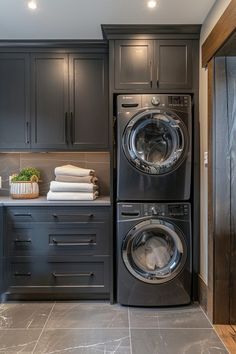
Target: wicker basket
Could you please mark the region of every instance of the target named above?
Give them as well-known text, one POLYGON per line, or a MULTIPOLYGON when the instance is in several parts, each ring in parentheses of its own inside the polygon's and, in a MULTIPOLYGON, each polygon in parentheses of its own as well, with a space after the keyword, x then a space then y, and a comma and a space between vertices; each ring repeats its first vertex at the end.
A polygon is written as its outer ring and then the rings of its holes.
POLYGON ((11 182, 10 194, 13 199, 33 199, 38 197, 39 195, 39 187, 37 182, 27 181, 13 181, 15 182, 11 182))

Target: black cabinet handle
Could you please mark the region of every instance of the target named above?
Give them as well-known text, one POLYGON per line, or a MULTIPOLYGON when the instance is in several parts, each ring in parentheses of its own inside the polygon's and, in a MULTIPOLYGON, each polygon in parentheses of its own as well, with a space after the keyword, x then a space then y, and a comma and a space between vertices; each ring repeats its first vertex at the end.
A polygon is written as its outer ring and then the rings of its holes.
POLYGON ((24 240, 16 239, 15 238, 14 243, 31 243, 32 242, 31 239, 24 240))
POLYGON ((70 245, 75 246, 79 246, 90 245, 95 243, 93 239, 85 240, 83 241, 85 242, 73 242, 67 241, 61 242, 55 239, 52 240, 55 245, 60 246, 66 246, 70 245))
POLYGON ((66 111, 65 116, 65 141, 68 146, 69 141, 68 140, 68 114, 66 111))
POLYGON ((91 218, 95 215, 91 214, 58 214, 54 213, 51 215, 55 218, 66 217, 84 217, 91 218))
POLYGON ((71 143, 73 146, 74 142, 74 121, 73 114, 71 111, 70 116, 70 135, 71 143))
POLYGON ((156 84, 158 88, 159 86, 159 69, 157 66, 157 79, 156 84))
POLYGON ((26 136, 25 143, 28 144, 30 143, 30 136, 29 131, 30 123, 28 122, 26 122, 26 136))
POLYGON ((31 276, 31 272, 23 273, 16 272, 15 271, 14 276, 31 276))
POLYGON ((153 80, 152 77, 152 61, 150 61, 150 85, 152 89, 153 80))
POLYGON ((30 213, 14 213, 14 216, 16 216, 19 217, 17 216, 22 217, 32 217, 32 214, 30 213))
POLYGON ((93 277, 94 275, 94 273, 93 272, 87 273, 58 273, 54 272, 51 274, 55 277, 93 277))

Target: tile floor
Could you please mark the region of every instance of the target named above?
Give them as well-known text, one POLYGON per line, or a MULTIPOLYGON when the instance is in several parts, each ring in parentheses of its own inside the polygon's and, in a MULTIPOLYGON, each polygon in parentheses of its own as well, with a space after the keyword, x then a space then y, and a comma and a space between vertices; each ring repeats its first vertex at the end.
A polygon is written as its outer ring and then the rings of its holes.
POLYGON ((109 354, 214 354, 228 353, 201 309, 196 305, 186 307, 166 309, 159 309, 129 308, 102 302, 31 302, 27 303, 8 303, 0 305, 0 353, 50 353, 109 354))

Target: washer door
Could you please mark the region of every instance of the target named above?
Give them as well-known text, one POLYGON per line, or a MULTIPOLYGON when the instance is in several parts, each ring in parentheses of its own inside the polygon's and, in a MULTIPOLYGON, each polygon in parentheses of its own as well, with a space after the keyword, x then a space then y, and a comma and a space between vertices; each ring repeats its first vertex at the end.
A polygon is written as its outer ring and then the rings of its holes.
POLYGON ((187 257, 187 246, 184 237, 178 228, 173 224, 157 219, 150 219, 140 223, 132 229, 130 231, 125 238, 122 245, 122 258, 127 268, 132 275, 141 281, 152 284, 160 283, 164 283, 172 279, 178 275, 184 267, 187 257))
POLYGON ((139 170, 148 174, 164 174, 174 170, 183 162, 188 146, 188 136, 186 127, 177 115, 172 112, 162 112, 159 110, 147 110, 137 115, 132 119, 130 121, 126 127, 123 136, 123 150, 129 162, 139 170))

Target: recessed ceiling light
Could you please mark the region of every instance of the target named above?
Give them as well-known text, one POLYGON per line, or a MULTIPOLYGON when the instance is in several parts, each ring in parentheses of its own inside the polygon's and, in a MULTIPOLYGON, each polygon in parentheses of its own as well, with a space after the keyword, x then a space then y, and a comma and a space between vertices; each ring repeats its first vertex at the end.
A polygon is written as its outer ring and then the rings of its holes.
POLYGON ((156 0, 149 0, 147 3, 147 5, 148 7, 153 9, 154 8, 155 8, 157 4, 156 0))
POLYGON ((35 0, 30 0, 28 3, 28 8, 32 10, 38 9, 37 8, 37 4, 35 0))

